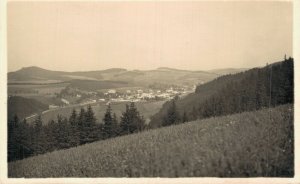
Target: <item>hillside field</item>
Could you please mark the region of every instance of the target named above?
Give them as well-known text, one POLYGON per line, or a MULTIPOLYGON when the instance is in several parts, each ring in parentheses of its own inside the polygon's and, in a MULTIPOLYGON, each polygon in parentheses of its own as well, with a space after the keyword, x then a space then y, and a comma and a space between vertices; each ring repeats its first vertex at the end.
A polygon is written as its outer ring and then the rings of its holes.
POLYGON ((52 96, 56 93, 60 93, 62 89, 64 89, 70 83, 58 83, 40 84, 25 84, 19 83, 21 84, 9 84, 8 87, 8 94, 11 95, 15 95, 27 97, 36 96, 52 96))
POLYGON ((34 113, 40 113, 45 110, 48 109, 48 106, 34 99, 23 98, 23 97, 18 96, 8 97, 8 104, 7 108, 8 112, 7 114, 8 116, 8 120, 12 120, 15 115, 17 114, 20 119, 22 119, 34 113))
POLYGON ((283 105, 275 108, 226 116, 194 121, 183 124, 151 130, 144 132, 97 142, 65 150, 57 151, 14 162, 8 163, 8 177, 24 177, 28 178, 53 177, 204 177, 260 177, 264 176, 273 177, 292 177, 294 173, 293 105, 283 105))

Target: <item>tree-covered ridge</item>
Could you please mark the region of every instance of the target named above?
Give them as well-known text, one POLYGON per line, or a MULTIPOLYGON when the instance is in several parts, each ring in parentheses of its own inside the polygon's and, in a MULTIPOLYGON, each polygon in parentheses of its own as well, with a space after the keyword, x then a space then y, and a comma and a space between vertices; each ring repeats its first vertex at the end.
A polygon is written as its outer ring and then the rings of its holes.
POLYGON ((8 121, 8 161, 13 161, 40 154, 57 150, 70 148, 100 140, 102 140, 118 136, 138 132, 145 129, 145 122, 143 118, 139 113, 134 103, 129 104, 131 105, 126 105, 126 110, 122 115, 119 123, 116 116, 113 112, 109 104, 105 115, 101 123, 97 123, 92 107, 88 106, 86 110, 83 107, 79 112, 73 111, 69 118, 57 116, 57 120, 52 120, 47 124, 45 126, 40 116, 37 117, 32 125, 27 123, 26 120, 20 121, 17 115, 12 120, 8 121))
MULTIPOLYGON (((293 59, 289 59, 282 62, 267 66, 261 69, 256 68, 248 71, 244 75, 239 81, 231 81, 223 88, 202 103, 197 105, 196 107, 198 111, 194 119, 235 113, 247 111, 257 110, 264 107, 272 107, 283 104, 289 103, 293 103, 294 99, 294 88, 293 59)), ((196 90, 196 93, 202 89, 200 85, 196 90)))
POLYGON ((197 86, 195 92, 185 98, 177 100, 175 99, 164 104, 162 109, 155 115, 153 117, 150 123, 152 127, 157 127, 164 126, 170 110, 174 109, 175 104, 176 106, 177 116, 178 122, 183 121, 187 121, 204 118, 248 111, 260 109, 264 107, 273 107, 282 104, 293 103, 294 99, 294 70, 293 59, 289 58, 277 63, 260 68, 256 68, 236 74, 223 76, 205 84, 197 86))

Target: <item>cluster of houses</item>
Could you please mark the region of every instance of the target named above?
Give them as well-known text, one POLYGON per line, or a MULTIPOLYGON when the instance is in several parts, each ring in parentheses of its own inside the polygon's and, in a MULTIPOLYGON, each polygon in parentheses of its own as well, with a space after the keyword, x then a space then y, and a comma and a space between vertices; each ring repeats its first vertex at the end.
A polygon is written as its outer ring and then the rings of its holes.
MULTIPOLYGON (((150 101, 169 100, 173 98, 177 95, 179 96, 182 95, 186 94, 192 91, 190 88, 186 87, 178 88, 174 88, 170 87, 170 88, 165 90, 143 89, 127 90, 119 91, 116 89, 110 89, 105 92, 102 96, 97 96, 95 91, 94 93, 80 102, 79 105, 84 105, 102 102, 107 104, 111 103, 124 102, 141 102, 150 101)), ((62 105, 61 106, 69 106, 71 103, 67 100, 63 98, 61 98, 62 105)), ((60 107, 56 105, 49 105, 49 109, 54 109, 60 107)), ((77 94, 76 97, 79 98, 81 97, 81 94, 77 94)))
POLYGON ((164 91, 148 89, 144 90, 142 89, 132 90, 128 90, 127 89, 125 93, 118 93, 117 90, 113 89, 108 90, 108 91, 103 95, 111 97, 109 98, 104 98, 98 99, 99 101, 114 102, 134 102, 145 101, 164 100, 169 100, 173 98, 174 96, 188 93, 188 90, 185 88, 176 89, 170 88, 164 91), (110 96, 115 96, 113 97, 110 96))

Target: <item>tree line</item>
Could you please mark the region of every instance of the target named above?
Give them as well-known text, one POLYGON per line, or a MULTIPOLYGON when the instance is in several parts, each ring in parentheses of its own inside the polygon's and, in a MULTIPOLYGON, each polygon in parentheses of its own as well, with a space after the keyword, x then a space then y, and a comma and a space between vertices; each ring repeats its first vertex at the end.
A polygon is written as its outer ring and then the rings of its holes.
POLYGON ((294 68, 293 59, 289 58, 277 63, 261 68, 255 68, 242 73, 226 75, 218 78, 213 81, 206 84, 197 86, 195 94, 182 99, 176 98, 166 103, 157 115, 151 120, 150 124, 160 122, 156 127, 165 126, 186 122, 198 119, 202 119, 211 117, 256 110, 294 102, 294 68), (197 94, 202 94, 198 96, 197 94))
POLYGON ((41 116, 38 116, 32 124, 27 123, 26 119, 20 121, 17 115, 14 116, 13 120, 8 121, 8 161, 13 161, 36 155, 61 149, 65 149, 97 141, 142 131, 146 128, 145 121, 143 117, 137 109, 134 103, 126 104, 126 110, 122 114, 119 121, 115 113, 113 113, 110 104, 108 106, 101 123, 97 121, 95 115, 91 106, 89 105, 86 110, 82 107, 78 113, 74 108, 69 118, 58 115, 56 120, 50 120, 45 126, 41 116))

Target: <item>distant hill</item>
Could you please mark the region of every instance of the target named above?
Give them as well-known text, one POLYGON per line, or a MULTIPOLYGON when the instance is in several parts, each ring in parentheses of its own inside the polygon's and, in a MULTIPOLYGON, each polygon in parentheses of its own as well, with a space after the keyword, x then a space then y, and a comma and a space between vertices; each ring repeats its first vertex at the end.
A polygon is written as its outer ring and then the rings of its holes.
POLYGON ((69 81, 70 83, 71 84, 67 87, 75 88, 83 90, 94 91, 100 89, 107 89, 114 88, 127 87, 131 85, 126 82, 120 81, 104 81, 86 80, 81 80, 78 79, 69 81))
POLYGON ((98 71, 93 71, 73 72, 54 71, 43 69, 38 67, 32 66, 34 67, 26 67, 14 72, 9 72, 8 75, 8 80, 9 82, 18 81, 35 81, 33 80, 39 81, 56 80, 63 81, 67 81, 73 79, 80 79, 95 80, 99 80, 103 79, 103 75, 109 75, 107 74, 113 75, 122 72, 127 71, 124 69, 114 69, 116 68, 106 70, 98 71))
POLYGON ((174 84, 189 85, 200 84, 211 80, 217 77, 221 74, 226 74, 234 72, 241 71, 240 69, 229 69, 220 70, 219 73, 216 71, 192 71, 169 68, 165 67, 161 67, 154 70, 132 70, 132 71, 120 68, 113 68, 105 70, 93 71, 71 72, 58 71, 54 71, 48 70, 33 66, 34 67, 26 67, 14 72, 8 72, 8 82, 10 83, 27 82, 34 83, 34 82, 38 83, 63 82, 73 80, 79 80, 112 81, 121 81, 140 86, 146 86, 158 82, 164 84, 174 84))
MULTIPOLYGON (((288 60, 272 64, 262 68, 256 68, 235 74, 224 75, 202 85, 197 86, 196 91, 182 99, 177 100, 176 105, 180 117, 185 113, 188 120, 194 120, 200 118, 230 114, 239 112, 255 110, 264 107, 274 106, 287 103, 293 103, 294 97, 294 88, 293 83, 294 79, 293 70, 293 58, 288 59, 288 60)), ((165 103, 160 111, 152 117, 152 119, 150 123, 152 127, 158 127, 162 126, 168 113, 168 109, 173 105, 170 101, 165 103)))
POLYGON ((48 109, 48 105, 42 103, 34 99, 26 98, 18 96, 13 96, 8 98, 8 120, 12 119, 16 114, 20 119, 20 120, 35 113, 39 113, 43 111, 48 109))
POLYGON ((63 76, 67 74, 65 73, 67 72, 53 71, 48 70, 33 66, 34 67, 29 67, 23 68, 15 72, 9 72, 8 75, 8 80, 9 82, 14 81, 31 81, 35 80, 40 81, 46 80, 44 81, 51 80, 59 80, 57 81, 68 80, 66 79, 68 78, 63 76))
POLYGON ((209 70, 206 72, 214 73, 219 75, 223 75, 232 74, 238 73, 248 70, 247 68, 225 68, 223 69, 217 69, 209 70))

